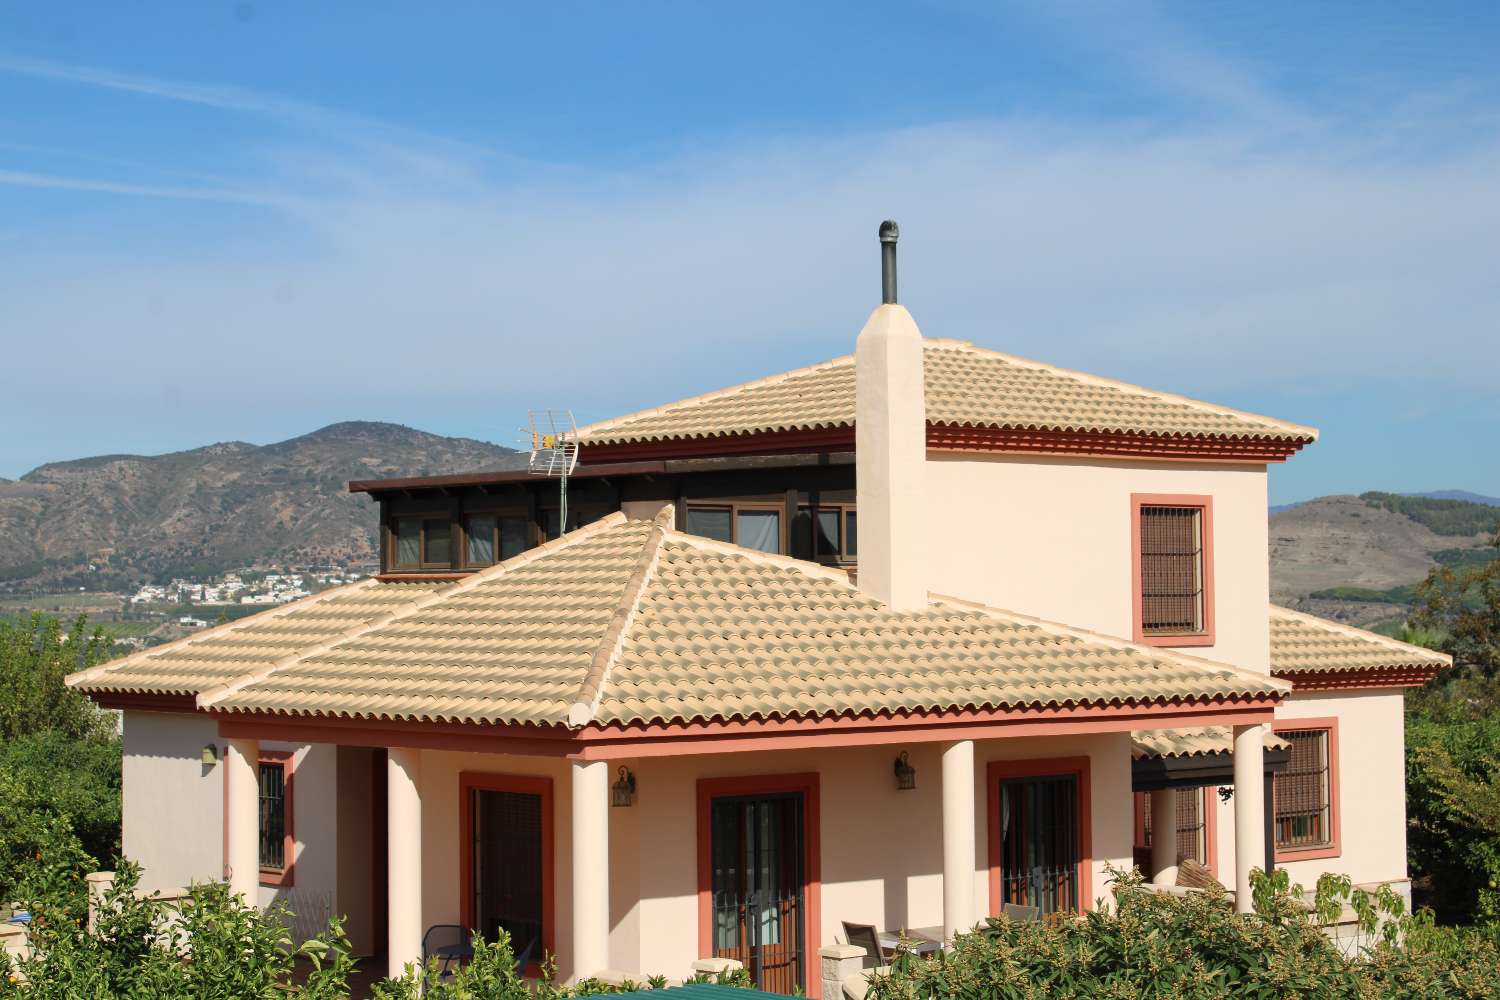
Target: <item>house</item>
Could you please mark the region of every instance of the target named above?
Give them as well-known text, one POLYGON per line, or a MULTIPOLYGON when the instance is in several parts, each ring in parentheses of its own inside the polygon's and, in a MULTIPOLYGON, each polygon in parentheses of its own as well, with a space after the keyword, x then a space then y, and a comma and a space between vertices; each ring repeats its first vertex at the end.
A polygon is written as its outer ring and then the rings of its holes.
POLYGON ((555 952, 564 977, 614 970, 679 976, 701 958, 740 959, 764 989, 819 995, 818 955, 851 922, 953 935, 1011 903, 1047 911, 1090 908, 1107 893, 1107 867, 1140 862, 1161 883, 1189 856, 1210 868, 1248 909, 1251 868, 1280 866, 1308 885, 1325 870, 1406 890, 1402 693, 1448 663, 1444 656, 1268 604, 1267 471, 1316 439, 1312 429, 944 340, 926 339, 895 297, 895 227, 882 228, 885 294, 846 357, 584 428, 564 516, 557 483, 516 470, 350 484, 379 503, 381 573, 70 677, 69 683, 124 714, 124 847, 156 888, 223 876, 249 899, 344 913, 357 951, 399 968, 420 957, 427 928, 452 923, 555 952))

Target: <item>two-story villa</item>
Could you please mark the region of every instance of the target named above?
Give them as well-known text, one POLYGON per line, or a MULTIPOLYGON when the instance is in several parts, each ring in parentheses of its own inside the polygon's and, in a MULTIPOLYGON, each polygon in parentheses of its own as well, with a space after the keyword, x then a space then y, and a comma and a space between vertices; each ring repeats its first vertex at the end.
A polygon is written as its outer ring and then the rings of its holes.
POLYGON ((681 976, 701 958, 739 958, 766 989, 821 993, 816 956, 851 923, 949 936, 1012 904, 1048 911, 1089 908, 1107 894, 1106 866, 1139 863, 1164 883, 1188 857, 1211 869, 1246 909, 1251 867, 1282 866, 1306 884, 1325 871, 1406 887, 1402 689, 1429 679, 1446 657, 1268 604, 1267 469, 1316 439, 1315 430, 945 340, 925 339, 895 296, 894 226, 882 227, 886 293, 857 338, 853 355, 584 428, 564 525, 557 482, 516 471, 350 484, 379 503, 382 574, 72 676, 70 683, 124 714, 124 848, 159 889, 219 877, 260 903, 287 896, 303 914, 344 913, 357 949, 399 968, 419 958, 428 927, 455 923, 556 953, 567 977, 610 969, 681 976))

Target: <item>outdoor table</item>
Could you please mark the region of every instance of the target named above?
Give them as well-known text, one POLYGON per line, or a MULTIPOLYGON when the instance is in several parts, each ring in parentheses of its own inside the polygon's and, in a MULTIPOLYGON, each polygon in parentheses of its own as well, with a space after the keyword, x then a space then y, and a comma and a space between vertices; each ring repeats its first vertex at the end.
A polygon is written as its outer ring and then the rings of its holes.
MULTIPOLYGON (((922 955, 932 953, 942 949, 943 929, 940 925, 933 927, 905 928, 904 933, 908 950, 915 954, 922 955)), ((903 935, 901 930, 878 931, 878 941, 882 949, 895 951, 903 935)))

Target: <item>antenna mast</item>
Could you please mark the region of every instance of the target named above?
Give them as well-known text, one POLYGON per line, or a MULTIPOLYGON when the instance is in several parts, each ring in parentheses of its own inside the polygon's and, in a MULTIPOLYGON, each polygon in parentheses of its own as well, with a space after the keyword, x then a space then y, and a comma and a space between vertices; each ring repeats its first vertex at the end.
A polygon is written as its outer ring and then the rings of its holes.
POLYGON ((559 535, 566 534, 568 529, 567 487, 568 477, 574 472, 578 459, 578 439, 577 428, 571 410, 537 410, 528 412, 531 446, 529 470, 534 475, 560 479, 559 535))

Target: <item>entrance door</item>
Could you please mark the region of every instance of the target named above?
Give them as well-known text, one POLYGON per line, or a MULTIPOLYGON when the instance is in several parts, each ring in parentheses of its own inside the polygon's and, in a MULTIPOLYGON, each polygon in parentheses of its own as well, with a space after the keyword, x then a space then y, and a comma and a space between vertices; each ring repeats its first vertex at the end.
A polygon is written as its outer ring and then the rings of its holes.
POLYGON ((508 932, 515 953, 519 955, 533 940, 537 945, 533 952, 540 956, 544 922, 544 807, 542 794, 471 787, 472 886, 471 927, 492 942, 501 928, 508 932))
POLYGON ((1037 907, 1042 914, 1079 909, 1080 816, 1078 779, 1074 775, 1002 780, 1000 787, 1001 856, 1000 860, 1001 902, 1037 907))
POLYGON ((711 809, 712 907, 714 956, 741 960, 759 989, 789 995, 805 983, 804 964, 805 885, 804 794, 794 792, 768 795, 715 797, 711 809))

